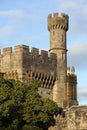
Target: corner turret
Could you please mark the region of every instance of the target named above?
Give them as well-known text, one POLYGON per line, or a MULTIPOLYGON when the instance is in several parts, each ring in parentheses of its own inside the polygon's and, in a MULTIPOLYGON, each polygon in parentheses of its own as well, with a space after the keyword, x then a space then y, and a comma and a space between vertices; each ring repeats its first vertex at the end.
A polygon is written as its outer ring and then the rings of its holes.
POLYGON ((65 91, 65 96, 66 94, 65 99, 65 107, 68 107, 66 108, 73 106, 74 105, 78 105, 77 96, 77 77, 75 73, 75 69, 73 66, 70 70, 70 67, 67 67, 67 81, 66 79, 67 83, 65 91))

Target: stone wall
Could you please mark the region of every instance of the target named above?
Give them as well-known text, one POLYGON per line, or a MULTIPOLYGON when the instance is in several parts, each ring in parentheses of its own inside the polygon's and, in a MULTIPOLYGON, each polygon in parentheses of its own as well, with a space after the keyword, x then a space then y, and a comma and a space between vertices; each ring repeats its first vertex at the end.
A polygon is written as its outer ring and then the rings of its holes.
POLYGON ((33 70, 31 71, 36 72, 44 74, 53 75, 55 78, 56 74, 56 55, 51 53, 51 55, 50 53, 49 55, 47 51, 41 50, 41 52, 38 51, 40 50, 36 48, 32 48, 30 52, 29 47, 30 46, 23 45, 19 45, 14 47, 14 51, 12 51, 12 47, 4 48, 1 54, 0 55, 0 72, 4 72, 6 73, 6 77, 11 78, 15 77, 21 80, 23 80, 24 76, 24 74, 28 71, 33 70))
MULTIPOLYGON (((40 80, 41 82, 41 88, 39 90, 40 95, 42 95, 44 97, 48 97, 52 99, 53 99, 53 87, 55 83, 56 79, 56 73, 60 70, 56 71, 57 67, 57 63, 56 54, 52 53, 48 53, 48 51, 42 50, 41 51, 37 48, 32 48, 30 52, 29 46, 23 45, 18 45, 13 48, 11 47, 4 48, 1 52, 0 57, 0 72, 4 72, 4 78, 9 79, 13 79, 17 80, 26 81, 28 82, 31 78, 33 79, 40 80)), ((75 103, 73 102, 76 102, 76 97, 74 100, 72 97, 73 93, 74 95, 78 92, 71 91, 72 90, 71 87, 74 86, 74 89, 77 82, 76 76, 68 73, 67 76, 66 85, 67 83, 67 88, 65 92, 67 93, 66 97, 65 106, 67 105, 67 100, 68 100, 68 105, 69 103, 70 102, 71 105, 69 105, 70 106, 75 103), (69 101, 68 98, 69 98, 70 98, 69 101), (71 104, 71 101, 73 103, 71 104), (69 89, 70 91, 68 91, 69 89)), ((58 94, 57 90, 56 93, 58 94)), ((59 97, 61 96, 60 94, 59 97)))
POLYGON ((59 16, 58 13, 54 13, 53 15, 51 14, 48 15, 48 29, 50 33, 50 50, 49 48, 50 53, 47 52, 49 51, 43 50, 40 51, 38 48, 34 48, 30 49, 29 46, 23 45, 19 45, 14 47, 14 49, 11 47, 4 48, 1 52, 0 57, 0 72, 4 72, 5 73, 4 78, 9 79, 22 80, 20 81, 28 82, 32 79, 36 79, 40 81, 41 81, 41 88, 39 89, 39 93, 44 97, 48 97, 54 100, 58 105, 59 106, 65 108, 68 106, 69 107, 77 103, 76 93, 77 93, 76 89, 77 85, 77 80, 75 75, 73 74, 67 75, 67 53, 66 34, 68 30, 68 24, 69 19, 68 15, 67 15, 63 13, 59 16))
POLYGON ((54 117, 56 121, 56 122, 55 126, 48 127, 50 128, 47 130, 87 130, 87 106, 83 105, 85 106, 73 106, 68 109, 67 109, 65 113, 66 113, 65 117, 62 117, 62 115, 58 115, 57 117, 54 117))
POLYGON ((56 55, 52 53, 48 53, 48 51, 42 50, 41 51, 37 48, 32 48, 30 52, 29 46, 23 45, 18 45, 13 48, 11 47, 4 48, 1 52, 0 57, 0 72, 4 72, 4 78, 8 79, 12 79, 19 80, 26 82, 29 82, 29 80, 34 79, 41 81, 41 88, 39 90, 39 94, 43 96, 41 97, 47 98, 51 98, 52 100, 52 91, 56 78, 56 66, 57 64, 56 55))
POLYGON ((83 105, 84 106, 72 106, 72 107, 68 109, 67 114, 67 124, 68 126, 67 125, 68 129, 73 130, 73 129, 78 130, 87 130, 87 106, 83 105))

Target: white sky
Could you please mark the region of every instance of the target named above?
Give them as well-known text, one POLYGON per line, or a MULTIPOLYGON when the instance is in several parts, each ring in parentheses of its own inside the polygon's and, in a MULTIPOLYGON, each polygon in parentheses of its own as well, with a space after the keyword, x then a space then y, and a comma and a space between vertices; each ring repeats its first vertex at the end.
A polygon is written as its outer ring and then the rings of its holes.
POLYGON ((69 51, 68 52, 68 65, 72 67, 74 65, 76 69, 76 73, 78 77, 78 100, 80 104, 87 104, 87 55, 87 0, 71 0, 73 1, 67 0, 18 0, 0 0, 0 46, 1 50, 4 47, 13 46, 20 44, 22 44, 29 45, 31 49, 31 47, 35 47, 48 50, 49 48, 49 33, 47 29, 47 17, 49 13, 51 13, 58 12, 60 16, 61 11, 69 15, 69 30, 67 33, 67 47, 69 51))

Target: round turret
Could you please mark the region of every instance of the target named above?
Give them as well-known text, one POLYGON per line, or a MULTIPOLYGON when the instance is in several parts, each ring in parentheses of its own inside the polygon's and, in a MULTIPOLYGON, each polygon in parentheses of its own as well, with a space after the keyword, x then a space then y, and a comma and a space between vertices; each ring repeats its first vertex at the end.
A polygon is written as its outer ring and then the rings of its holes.
POLYGON ((63 13, 61 13, 61 16, 58 16, 58 13, 54 13, 53 17, 52 14, 49 14, 48 17, 48 30, 50 31, 52 29, 63 29, 67 31, 68 29, 68 15, 67 15, 63 13))
POLYGON ((68 19, 69 19, 68 15, 67 15, 63 13, 61 13, 61 16, 58 16, 58 13, 54 13, 53 17, 52 14, 49 14, 48 17, 48 29, 50 33, 50 50, 48 50, 52 53, 55 53, 57 57, 57 67, 56 74, 57 78, 56 76, 57 81, 56 81, 54 86, 53 89, 53 99, 59 106, 63 107, 64 102, 65 98, 64 96, 65 96, 66 79, 67 71, 67 54, 66 39, 66 33, 68 29, 68 19))

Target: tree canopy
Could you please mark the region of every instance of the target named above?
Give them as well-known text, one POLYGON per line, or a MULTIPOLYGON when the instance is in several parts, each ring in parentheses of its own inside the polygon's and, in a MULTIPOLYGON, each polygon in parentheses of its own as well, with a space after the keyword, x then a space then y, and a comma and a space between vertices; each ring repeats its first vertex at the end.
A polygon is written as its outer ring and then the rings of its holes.
POLYGON ((47 130, 50 125, 54 125, 55 123, 55 121, 53 117, 56 110, 58 110, 58 105, 49 99, 45 99, 41 98, 41 97, 38 92, 38 87, 40 87, 40 83, 38 81, 34 80, 28 83, 24 83, 20 81, 10 80, 6 80, 2 79, 1 81, 0 79, 0 129, 7 130, 47 130))

